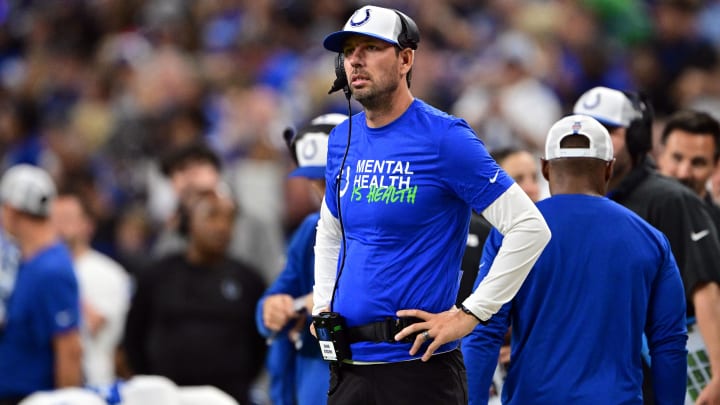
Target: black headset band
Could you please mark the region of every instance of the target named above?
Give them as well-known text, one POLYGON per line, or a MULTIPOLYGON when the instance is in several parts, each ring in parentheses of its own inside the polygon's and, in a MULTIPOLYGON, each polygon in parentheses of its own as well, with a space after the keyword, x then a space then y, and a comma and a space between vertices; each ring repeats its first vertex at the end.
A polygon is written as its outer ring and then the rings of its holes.
POLYGON ((410 48, 414 50, 418 49, 418 43, 420 39, 418 30, 416 24, 408 17, 401 12, 397 10, 393 10, 400 19, 401 27, 401 32, 398 37, 398 43, 401 48, 410 48))

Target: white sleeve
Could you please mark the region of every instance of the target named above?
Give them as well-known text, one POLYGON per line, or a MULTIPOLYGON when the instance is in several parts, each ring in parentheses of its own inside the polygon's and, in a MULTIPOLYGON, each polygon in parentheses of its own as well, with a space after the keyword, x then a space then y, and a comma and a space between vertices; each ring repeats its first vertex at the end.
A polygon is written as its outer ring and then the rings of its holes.
POLYGON ((516 183, 514 184, 481 213, 504 237, 500 248, 486 276, 471 295, 462 304, 482 320, 487 320, 515 296, 535 263, 550 239, 551 233, 543 217, 535 205, 516 183))
POLYGON ((342 234, 339 221, 328 209, 324 199, 323 199, 320 212, 320 218, 317 225, 317 230, 314 250, 315 254, 313 298, 313 307, 312 314, 316 315, 323 309, 329 307, 336 278, 337 264, 340 250, 342 234))

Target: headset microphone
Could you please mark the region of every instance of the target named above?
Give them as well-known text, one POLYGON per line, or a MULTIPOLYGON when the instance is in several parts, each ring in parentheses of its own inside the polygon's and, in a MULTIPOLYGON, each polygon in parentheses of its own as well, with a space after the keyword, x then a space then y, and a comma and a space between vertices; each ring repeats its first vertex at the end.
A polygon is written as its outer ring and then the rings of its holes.
POLYGON ((337 91, 342 89, 346 97, 349 101, 351 94, 344 67, 344 55, 341 53, 339 53, 336 59, 335 64, 335 71, 336 77, 334 82, 331 88, 327 94, 331 94, 337 91))

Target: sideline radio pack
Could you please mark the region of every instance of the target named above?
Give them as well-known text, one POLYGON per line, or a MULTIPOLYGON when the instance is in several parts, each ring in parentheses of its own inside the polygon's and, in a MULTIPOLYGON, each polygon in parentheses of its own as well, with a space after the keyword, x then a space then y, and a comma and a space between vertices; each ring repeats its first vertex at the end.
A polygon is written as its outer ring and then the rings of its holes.
POLYGON ((323 359, 327 361, 337 362, 341 362, 352 358, 345 319, 338 312, 322 312, 317 315, 313 316, 313 320, 323 359))

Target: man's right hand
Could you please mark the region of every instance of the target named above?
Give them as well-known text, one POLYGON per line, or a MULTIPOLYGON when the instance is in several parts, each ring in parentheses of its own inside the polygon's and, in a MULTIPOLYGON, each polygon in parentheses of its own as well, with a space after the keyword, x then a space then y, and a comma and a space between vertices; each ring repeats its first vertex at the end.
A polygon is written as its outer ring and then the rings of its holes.
POLYGON ((263 304, 263 324, 269 329, 275 332, 280 331, 288 322, 290 320, 298 316, 294 308, 294 301, 293 297, 287 294, 275 294, 267 297, 263 304))
MULTIPOLYGON (((316 339, 317 337, 317 333, 313 322, 311 322, 310 325, 310 332, 316 339)), ((320 310, 320 313, 329 311, 329 307, 325 307, 320 310)))

